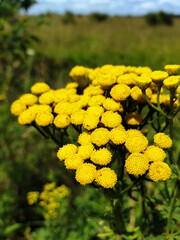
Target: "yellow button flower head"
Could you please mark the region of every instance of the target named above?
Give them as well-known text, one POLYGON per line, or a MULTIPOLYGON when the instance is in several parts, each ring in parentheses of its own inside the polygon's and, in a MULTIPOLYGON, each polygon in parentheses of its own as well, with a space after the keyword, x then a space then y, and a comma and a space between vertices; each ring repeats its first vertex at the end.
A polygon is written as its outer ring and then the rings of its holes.
POLYGON ((84 119, 86 114, 86 111, 82 109, 81 109, 77 111, 73 113, 72 112, 71 119, 71 123, 75 125, 79 125, 83 124, 84 119))
POLYGON ((27 94, 23 94, 19 99, 20 102, 26 105, 34 105, 37 101, 37 97, 35 95, 28 93, 27 94))
POLYGON ((140 89, 144 90, 149 87, 150 83, 151 85, 152 79, 150 77, 146 76, 140 76, 135 79, 136 83, 136 84, 140 89))
POLYGON ((115 185, 117 181, 117 176, 115 172, 112 169, 105 167, 97 171, 96 182, 104 188, 113 188, 115 185))
POLYGON ((78 83, 76 82, 71 82, 67 84, 65 88, 68 89, 77 88, 78 87, 78 83))
POLYGON ((78 147, 78 153, 83 159, 84 160, 88 159, 88 157, 89 159, 91 155, 94 149, 94 148, 93 144, 89 144, 87 145, 82 145, 78 147))
POLYGON ((78 154, 74 154, 65 159, 64 163, 66 168, 68 169, 75 170, 81 165, 82 165, 84 161, 82 157, 78 154))
POLYGON ((22 103, 20 102, 22 101, 17 100, 13 102, 11 106, 11 110, 10 108, 12 114, 16 116, 19 116, 22 112, 26 110, 26 105, 22 103))
POLYGON ((98 128, 94 130, 91 135, 91 139, 92 143, 96 144, 98 146, 102 146, 108 143, 109 139, 109 133, 108 129, 104 128, 98 128))
POLYGON ((81 103, 82 107, 86 107, 88 104, 89 100, 91 97, 92 96, 84 95, 80 95, 80 99, 79 102, 81 103))
POLYGON ((161 181, 165 181, 169 179, 171 175, 171 170, 168 164, 167 164, 163 162, 157 161, 158 162, 153 162, 150 167, 149 171, 149 175, 150 179, 151 179, 156 182, 161 181))
POLYGON ((166 153, 160 148, 156 146, 151 145, 153 146, 148 146, 144 153, 144 156, 145 154, 148 158, 150 162, 163 161, 164 161, 165 157, 166 157, 166 153))
POLYGON ((35 121, 37 124, 37 125, 41 126, 45 127, 43 126, 47 126, 53 122, 54 117, 52 113, 44 112, 42 113, 38 113, 36 116, 35 121))
POLYGON ((66 93, 68 96, 72 94, 73 95, 77 93, 77 89, 73 88, 67 89, 66 87, 66 93))
POLYGON ((101 148, 101 149, 93 151, 92 156, 91 154, 91 158, 90 158, 93 163, 105 166, 106 165, 111 162, 112 155, 110 151, 106 148, 101 148))
POLYGON ((147 148, 148 144, 148 141, 146 137, 140 132, 140 133, 136 135, 132 133, 132 135, 129 131, 128 136, 125 142, 125 146, 129 152, 134 153, 138 153, 143 151, 147 148))
POLYGON ((66 114, 60 114, 56 116, 54 120, 54 125, 59 128, 65 128, 69 126, 70 122, 70 117, 66 114))
POLYGON ((61 102, 65 102, 69 101, 69 94, 68 96, 67 91, 59 91, 61 90, 65 90, 63 89, 57 89, 59 90, 55 90, 54 93, 54 102, 57 103, 61 102))
POLYGON ((92 183, 96 176, 96 168, 93 164, 87 163, 82 164, 79 168, 78 166, 75 177, 78 182, 82 185, 84 185, 92 183))
POLYGON ((100 86, 96 86, 90 85, 88 87, 84 89, 83 94, 86 95, 92 96, 99 95, 103 94, 104 92, 104 91, 100 86))
POLYGON ((141 131, 134 129, 128 129, 127 132, 128 137, 136 136, 140 136, 141 138, 142 134, 141 131))
POLYGON ((88 104, 90 106, 102 105, 105 99, 106 98, 102 95, 95 95, 97 96, 92 96, 89 101, 88 104))
POLYGON ((172 140, 169 136, 164 134, 165 133, 158 133, 154 135, 154 144, 161 148, 166 149, 170 148, 172 145, 172 140))
POLYGON ((51 104, 54 102, 54 91, 48 91, 50 92, 46 92, 42 94, 41 95, 39 98, 39 103, 42 104, 48 104, 46 105, 51 104))
POLYGON ((134 73, 129 73, 122 75, 118 77, 117 82, 117 83, 121 84, 125 84, 129 86, 135 85, 136 81, 135 83, 135 78, 138 76, 134 73))
POLYGON ((111 98, 106 98, 104 102, 103 103, 103 107, 107 110, 112 111, 116 111, 120 110, 120 103, 115 101, 111 98))
POLYGON ((69 94, 69 102, 71 103, 76 102, 80 100, 80 95, 76 94, 69 94))
POLYGON ((116 84, 116 76, 113 74, 102 74, 96 79, 98 80, 98 84, 104 88, 112 86, 115 82, 116 84))
POLYGON ((122 120, 122 119, 121 115, 116 112, 108 111, 106 111, 106 112, 102 114, 101 121, 106 127, 113 128, 117 127, 121 124, 122 120))
POLYGON ((64 113, 68 115, 70 115, 72 112, 72 108, 71 103, 67 102, 61 102, 57 104, 54 109, 54 112, 58 114, 63 114, 64 113))
POLYGON ((128 173, 136 176, 145 174, 146 172, 149 168, 149 161, 147 157, 143 154, 139 153, 132 153, 126 160, 125 162, 125 166, 128 173))
POLYGON ((169 90, 174 89, 176 89, 178 87, 180 80, 180 76, 171 76, 167 78, 163 81, 164 86, 169 90))
POLYGON ((39 192, 28 192, 27 196, 28 204, 31 205, 37 202, 39 196, 39 192))
POLYGON ((130 90, 130 86, 129 88, 126 84, 118 84, 114 86, 113 86, 110 92, 110 94, 114 100, 118 101, 122 101, 126 100, 129 96, 131 92, 130 90))
POLYGON ((18 123, 22 125, 31 124, 35 119, 36 115, 35 111, 30 111, 32 110, 28 109, 26 110, 19 115, 18 119, 18 123))
POLYGON ((77 82, 82 80, 85 76, 87 72, 86 68, 83 66, 76 66, 72 68, 69 74, 69 76, 73 78, 74 81, 78 81, 77 82))
POLYGON ((140 125, 143 119, 141 115, 137 113, 133 112, 128 114, 127 114, 126 118, 126 122, 130 125, 140 125))
MULTIPOLYGON (((138 87, 136 86, 132 88, 131 91, 131 97, 136 101, 142 103, 146 103, 146 101, 142 93, 142 90, 138 87)), ((150 88, 147 88, 145 92, 148 98, 150 98, 152 94, 152 92, 150 88)))
POLYGON ((81 145, 89 145, 91 142, 91 133, 89 132, 84 132, 80 134, 78 138, 78 143, 81 145))
POLYGON ((169 75, 176 75, 180 69, 180 65, 174 65, 176 64, 172 65, 174 64, 170 65, 166 65, 164 68, 166 72, 167 71, 169 75))
POLYGON ((118 145, 123 144, 126 140, 127 136, 127 132, 122 128, 122 129, 117 127, 117 128, 112 129, 110 132, 110 139, 114 144, 118 145))
POLYGON ((65 159, 70 157, 72 155, 76 153, 77 153, 77 149, 78 149, 76 145, 72 144, 67 144, 60 148, 59 149, 57 153, 57 157, 58 157, 60 161, 65 160, 65 159))
POLYGON ((168 77, 168 73, 164 71, 153 71, 151 74, 152 81, 156 84, 162 83, 164 79, 166 79, 168 77))
POLYGON ((29 108, 30 109, 31 109, 35 107, 36 106, 37 108, 37 113, 42 112, 40 113, 44 112, 48 112, 51 113, 52 111, 52 109, 49 105, 34 105, 29 108))
POLYGON ((37 95, 41 94, 45 92, 48 92, 50 89, 49 85, 43 82, 37 82, 39 83, 35 83, 31 88, 31 92, 34 94, 38 94, 37 95))
MULTIPOLYGON (((82 109, 82 105, 81 101, 77 101, 79 102, 75 102, 71 103, 71 113, 73 113, 81 109, 82 109)), ((70 110, 70 109, 69 108, 69 110, 70 110)))
POLYGON ((104 108, 100 106, 90 106, 92 107, 88 107, 86 111, 87 114, 92 114, 97 117, 99 117, 103 114, 104 110, 104 108))
POLYGON ((86 114, 83 122, 83 127, 88 130, 91 130, 96 128, 99 122, 99 117, 98 117, 93 114, 88 114, 90 113, 86 114))

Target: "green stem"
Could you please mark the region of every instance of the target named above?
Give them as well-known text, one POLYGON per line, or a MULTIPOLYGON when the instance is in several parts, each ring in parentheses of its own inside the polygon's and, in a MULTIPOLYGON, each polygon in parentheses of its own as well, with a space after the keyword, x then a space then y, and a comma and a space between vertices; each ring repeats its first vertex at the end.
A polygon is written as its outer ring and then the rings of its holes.
POLYGON ((165 239, 169 239, 170 227, 173 214, 175 207, 176 200, 178 192, 178 179, 176 179, 176 180, 172 193, 173 191, 173 195, 171 199, 169 211, 167 223, 166 230, 165 238, 166 237, 165 239))
POLYGON ((50 138, 38 127, 35 123, 31 123, 32 126, 42 135, 46 138, 50 138))

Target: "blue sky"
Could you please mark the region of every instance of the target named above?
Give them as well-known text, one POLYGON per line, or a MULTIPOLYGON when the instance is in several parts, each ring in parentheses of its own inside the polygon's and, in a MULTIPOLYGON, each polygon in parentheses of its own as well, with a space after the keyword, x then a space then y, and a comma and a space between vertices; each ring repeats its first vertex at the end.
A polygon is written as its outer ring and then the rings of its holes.
POLYGON ((180 0, 37 0, 37 4, 36 4, 29 9, 29 14, 45 13, 49 11, 57 13, 64 13, 67 9, 75 13, 86 14, 97 11, 100 12, 107 13, 111 15, 135 15, 137 16, 146 14, 148 12, 155 12, 160 10, 180 15, 180 0))

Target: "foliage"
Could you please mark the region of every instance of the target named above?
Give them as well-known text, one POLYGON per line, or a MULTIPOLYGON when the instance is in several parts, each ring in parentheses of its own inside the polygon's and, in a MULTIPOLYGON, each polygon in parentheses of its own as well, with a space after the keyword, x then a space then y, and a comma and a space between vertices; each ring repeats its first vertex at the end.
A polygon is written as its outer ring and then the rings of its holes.
POLYGON ((94 20, 98 22, 102 22, 106 20, 107 20, 108 16, 108 15, 104 13, 94 12, 90 14, 90 17, 94 20))
POLYGON ((173 14, 166 13, 166 12, 161 11, 157 13, 148 13, 145 17, 146 22, 150 25, 164 24, 167 25, 173 25, 173 14))
POLYGON ((75 23, 75 21, 74 14, 70 11, 66 11, 63 16, 62 18, 62 22, 65 24, 71 23, 75 23))

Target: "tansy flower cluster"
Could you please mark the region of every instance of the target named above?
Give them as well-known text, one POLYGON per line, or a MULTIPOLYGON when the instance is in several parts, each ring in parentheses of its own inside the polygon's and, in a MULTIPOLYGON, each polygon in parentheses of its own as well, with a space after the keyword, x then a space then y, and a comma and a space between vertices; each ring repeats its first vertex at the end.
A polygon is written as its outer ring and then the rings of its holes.
POLYGON ((28 204, 31 205, 38 202, 38 205, 42 207, 43 209, 43 214, 45 219, 54 218, 56 217, 58 213, 58 209, 61 207, 61 203, 64 198, 69 194, 69 189, 64 185, 63 185, 56 187, 55 181, 44 185, 43 190, 42 192, 28 192, 27 196, 28 204))
MULTIPOLYGON (((31 87, 31 93, 25 94, 11 104, 11 113, 18 117, 19 124, 24 125, 34 125, 40 132, 50 136, 60 146, 57 153, 59 160, 64 162, 66 168, 75 171, 75 178, 80 184, 84 185, 94 183, 104 188, 113 188, 116 184, 118 180, 117 171, 118 166, 114 167, 114 161, 113 156, 116 151, 121 157, 121 151, 126 151, 125 167, 128 174, 137 176, 147 174, 154 181, 166 180, 170 177, 171 173, 170 167, 164 161, 166 155, 165 150, 171 147, 172 141, 168 136, 163 133, 157 133, 154 137, 154 145, 149 145, 149 141, 143 134, 144 127, 148 124, 147 117, 142 113, 142 109, 146 107, 147 103, 156 108, 160 106, 165 112, 170 105, 170 94, 165 94, 162 85, 171 92, 175 92, 178 87, 180 79, 178 75, 179 65, 165 65, 165 71, 153 71, 148 67, 139 67, 119 65, 115 66, 111 65, 105 65, 94 69, 81 66, 76 66, 70 71, 70 76, 74 81, 67 84, 64 88, 58 89, 52 89, 45 83, 40 82, 35 84, 31 87), (63 143, 63 138, 69 134, 69 128, 74 128, 78 135, 77 141, 63 143), (55 132, 61 133, 61 140, 56 139, 55 132)), ((173 103, 175 110, 179 105, 179 101, 177 96, 173 103)), ((176 95, 179 94, 177 90, 176 95)), ((71 136, 68 137, 72 140, 71 136)))

